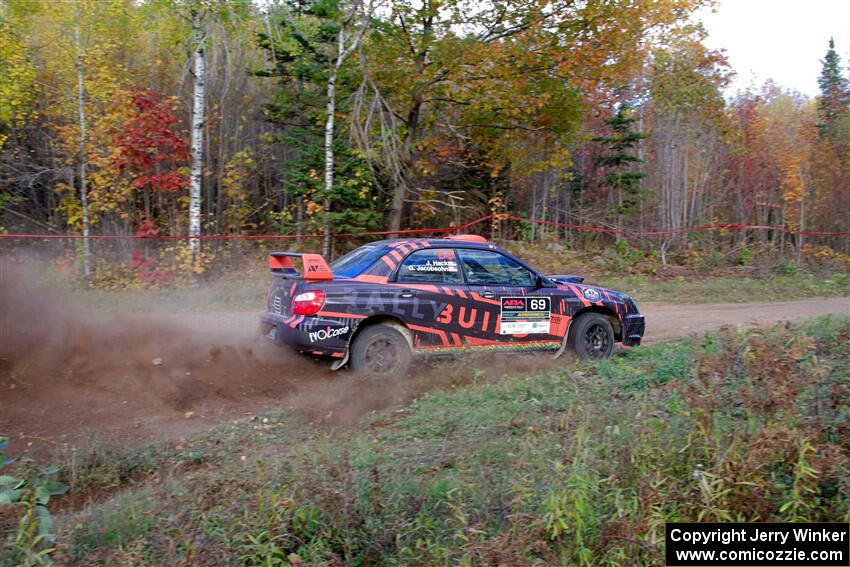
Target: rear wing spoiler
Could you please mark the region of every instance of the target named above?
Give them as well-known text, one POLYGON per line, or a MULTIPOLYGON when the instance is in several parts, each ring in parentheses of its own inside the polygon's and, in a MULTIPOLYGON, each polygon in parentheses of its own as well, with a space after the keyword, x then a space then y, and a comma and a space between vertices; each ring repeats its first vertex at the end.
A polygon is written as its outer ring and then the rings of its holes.
POLYGON ((287 252, 271 252, 268 257, 268 264, 271 272, 280 275, 294 277, 300 276, 307 281, 328 281, 333 280, 333 273, 324 258, 319 254, 287 252), (299 275, 292 258, 300 258, 303 266, 303 273, 299 275))

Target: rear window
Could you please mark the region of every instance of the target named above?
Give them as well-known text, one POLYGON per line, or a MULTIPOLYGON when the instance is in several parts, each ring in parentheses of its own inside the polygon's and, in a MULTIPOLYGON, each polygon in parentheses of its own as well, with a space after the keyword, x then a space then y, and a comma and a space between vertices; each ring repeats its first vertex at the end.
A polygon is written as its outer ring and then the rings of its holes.
POLYGON ((379 245, 364 245, 341 257, 330 264, 331 270, 335 276, 352 278, 358 276, 375 263, 386 251, 386 247, 379 245))

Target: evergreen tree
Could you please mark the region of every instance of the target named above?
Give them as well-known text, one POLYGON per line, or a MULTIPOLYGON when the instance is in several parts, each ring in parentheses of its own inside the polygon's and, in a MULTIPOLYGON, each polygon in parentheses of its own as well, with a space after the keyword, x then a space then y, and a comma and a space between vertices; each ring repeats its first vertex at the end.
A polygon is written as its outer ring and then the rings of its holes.
POLYGON ((645 161, 633 154, 639 141, 648 136, 633 129, 634 124, 638 120, 630 115, 630 106, 626 103, 622 103, 613 118, 605 122, 613 131, 613 135, 594 137, 593 141, 603 143, 606 147, 607 153, 595 159, 595 166, 605 168, 606 172, 604 179, 605 184, 617 192, 618 196, 618 215, 631 214, 642 199, 642 191, 641 182, 646 174, 634 170, 634 166, 645 161))
POLYGON ((266 51, 268 64, 266 69, 256 71, 254 75, 278 78, 279 87, 273 100, 266 104, 266 117, 281 126, 282 132, 278 141, 290 150, 290 156, 284 174, 284 182, 289 194, 299 200, 298 223, 304 213, 302 200, 319 201, 323 132, 321 127, 324 104, 323 91, 329 60, 328 54, 333 46, 334 37, 322 2, 292 0, 285 3, 266 17, 270 20, 267 31, 258 34, 258 45, 266 51))
MULTIPOLYGON (((330 221, 338 232, 353 232, 379 228, 382 214, 377 210, 382 204, 368 163, 351 150, 344 141, 344 122, 335 129, 333 142, 336 174, 332 189, 328 192, 324 186, 322 173, 325 166, 325 150, 324 143, 328 76, 335 58, 342 3, 338 0, 289 0, 271 15, 276 21, 276 25, 269 24, 267 31, 258 34, 258 44, 266 53, 268 68, 253 73, 258 76, 277 78, 280 86, 274 100, 266 106, 266 117, 281 126, 283 132, 278 141, 291 152, 284 174, 284 186, 297 202, 292 220, 282 222, 279 229, 285 232, 315 232, 330 221), (319 205, 327 200, 329 207, 319 205)), ((339 100, 346 100, 350 94, 350 79, 342 69, 338 84, 339 100)), ((341 115, 344 111, 338 103, 337 112, 341 115)), ((286 219, 290 211, 281 216, 286 219)))
POLYGON ((823 61, 821 74, 818 80, 821 93, 818 103, 819 122, 818 126, 820 137, 825 138, 837 144, 837 149, 847 144, 850 110, 850 90, 847 79, 842 76, 841 72, 840 57, 835 49, 834 40, 830 39, 829 48, 823 61))

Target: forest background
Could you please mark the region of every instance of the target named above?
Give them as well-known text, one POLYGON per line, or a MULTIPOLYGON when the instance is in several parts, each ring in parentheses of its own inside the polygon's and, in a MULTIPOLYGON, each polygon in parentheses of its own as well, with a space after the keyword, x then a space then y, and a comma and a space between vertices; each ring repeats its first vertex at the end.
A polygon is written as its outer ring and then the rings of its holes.
MULTIPOLYGON (((811 98, 773 83, 724 96, 733 74, 722 52, 705 47, 706 32, 692 16, 711 2, 700 0, 423 0, 61 0, 0 0, 0 233, 89 236, 48 245, 74 273, 115 283, 115 273, 140 284, 166 285, 182 273, 203 273, 217 260, 244 253, 229 240, 96 240, 103 236, 289 236, 284 242, 260 241, 261 246, 319 249, 332 258, 371 238, 362 233, 458 226, 488 216, 471 230, 499 239, 535 242, 589 252, 610 248, 661 264, 699 261, 708 265, 749 262, 754 254, 773 259, 776 269, 795 270, 807 262, 829 261, 846 270, 850 252, 847 235, 801 235, 796 232, 847 232, 850 215, 850 89, 847 69, 832 38, 824 37, 818 96, 811 98), (773 228, 687 230, 704 225, 743 225, 773 228)), ((4 247, 20 246, 23 240, 5 238, 4 247)))

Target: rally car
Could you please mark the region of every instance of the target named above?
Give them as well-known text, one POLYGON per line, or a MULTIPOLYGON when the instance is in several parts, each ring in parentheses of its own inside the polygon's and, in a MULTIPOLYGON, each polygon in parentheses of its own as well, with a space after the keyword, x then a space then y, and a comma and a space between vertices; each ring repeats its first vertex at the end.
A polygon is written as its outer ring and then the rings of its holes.
POLYGON ((634 301, 623 293, 585 284, 580 276, 544 275, 478 235, 457 235, 439 239, 384 240, 364 245, 328 265, 320 254, 273 252, 268 257, 269 268, 275 276, 267 299, 267 311, 261 316, 262 332, 270 339, 304 353, 335 358, 333 370, 346 366, 371 375, 404 376, 415 354, 464 352, 479 349, 518 350, 552 350, 559 356, 569 346, 582 359, 600 359, 610 357, 617 341, 626 346, 640 345, 646 324, 634 301))

